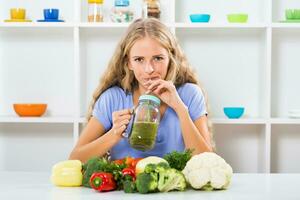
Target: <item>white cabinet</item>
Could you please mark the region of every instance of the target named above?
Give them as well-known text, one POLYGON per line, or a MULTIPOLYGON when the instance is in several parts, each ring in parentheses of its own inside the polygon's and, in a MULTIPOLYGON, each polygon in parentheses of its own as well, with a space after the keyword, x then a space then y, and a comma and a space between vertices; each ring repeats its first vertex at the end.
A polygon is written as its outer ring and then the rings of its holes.
MULTIPOLYGON (((177 37, 191 64, 198 73, 200 79, 209 96, 212 121, 214 125, 214 133, 218 152, 232 165, 235 172, 300 172, 300 163, 292 156, 300 153, 298 146, 300 135, 300 119, 288 119, 288 109, 300 109, 299 79, 300 25, 296 23, 278 23, 284 19, 284 9, 300 7, 299 1, 291 0, 286 1, 256 0, 252 1, 182 0, 161 0, 162 8, 162 19, 177 37), (245 114, 241 119, 229 120, 223 114, 223 106, 245 106, 245 114), (249 13, 248 24, 232 24, 227 22, 226 15, 230 13, 249 13), (189 23, 190 13, 211 13, 211 23, 189 23)), ((104 0, 104 23, 87 23, 87 1, 74 0, 16 1, 0 0, 0 151, 0 170, 48 170, 56 162, 67 158, 83 127, 88 106, 95 88, 120 38, 126 30, 128 24, 110 23, 109 12, 113 4, 113 0, 104 0), (16 102, 44 102, 48 104, 47 114, 40 118, 19 118, 14 112, 11 105, 16 102), (27 18, 32 19, 33 23, 4 23, 3 20, 9 18, 10 7, 24 7, 27 11, 27 18), (60 18, 66 21, 63 23, 37 23, 36 20, 43 18, 42 8, 60 8, 60 18), (42 163, 38 168, 38 163, 42 163)), ((141 0, 131 0, 132 6, 137 13, 141 13, 141 0)))

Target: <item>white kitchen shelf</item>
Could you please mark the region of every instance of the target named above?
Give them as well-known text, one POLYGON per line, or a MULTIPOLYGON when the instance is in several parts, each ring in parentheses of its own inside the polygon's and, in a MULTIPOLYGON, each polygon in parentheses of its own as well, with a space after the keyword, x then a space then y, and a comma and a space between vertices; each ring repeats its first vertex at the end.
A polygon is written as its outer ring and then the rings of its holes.
POLYGON ((294 118, 274 118, 270 120, 270 123, 276 125, 276 124, 281 125, 279 124, 286 125, 300 125, 300 119, 294 118))
POLYGON ((48 28, 54 27, 57 28, 72 28, 76 26, 78 25, 74 23, 70 23, 52 22, 45 23, 47 22, 21 22, 18 23, 14 22, 15 23, 8 22, 10 23, 4 22, 0 22, 0 28, 18 27, 24 28, 22 27, 39 28, 43 27, 48 28))
POLYGON ((50 172, 53 165, 59 161, 64 160, 68 157, 74 143, 73 140, 73 135, 74 129, 72 124, 65 124, 61 123, 57 124, 49 123, 32 123, 28 124, 24 123, 0 123, 0 144, 1 149, 0 154, 0 171, 6 170, 17 171, 22 169, 25 171, 45 171, 50 172))
POLYGON ((299 29, 300 27, 300 23, 272 23, 272 28, 277 29, 299 29))
POLYGON ((77 123, 81 122, 81 120, 80 118, 68 117, 9 117, 11 116, 3 117, 4 116, 0 117, 0 123, 77 123))
POLYGON ((106 22, 100 23, 90 23, 86 22, 84 23, 80 23, 76 25, 80 27, 81 28, 127 28, 129 25, 129 23, 110 23, 106 22))
MULTIPOLYGON (((249 125, 254 124, 252 125, 274 124, 278 124, 287 125, 289 124, 300 125, 300 119, 292 118, 279 118, 265 119, 255 118, 251 119, 243 118, 239 119, 217 118, 213 118, 212 117, 211 122, 216 125, 222 125, 220 124, 227 125, 225 124, 232 125, 249 125)), ((86 123, 86 118, 84 117, 75 118, 73 117, 23 117, 7 116, 4 116, 0 117, 0 123, 82 123, 82 124, 86 123)))
POLYGON ((267 120, 265 119, 258 119, 260 118, 254 119, 244 119, 246 118, 239 119, 235 119, 219 118, 212 118, 211 120, 213 124, 227 124, 231 125, 236 124, 266 124, 267 122, 267 120))
MULTIPOLYGON (((291 157, 287 156, 292 149, 281 149, 295 142, 290 137, 300 131, 300 119, 287 118, 288 109, 300 108, 300 95, 298 91, 300 68, 298 68, 300 47, 300 23, 278 23, 283 19, 285 8, 300 8, 300 1, 286 0, 256 0, 245 2, 209 0, 162 0, 162 20, 177 37, 191 64, 198 73, 200 79, 209 96, 211 121, 214 125, 214 133, 219 153, 234 166, 234 172, 300 172, 283 164, 295 162, 291 157), (245 115, 240 119, 227 119, 222 110, 224 106, 241 106, 246 106, 245 115), (245 12, 249 14, 248 23, 242 24, 228 23, 226 17, 227 13, 245 12), (191 23, 188 15, 192 13, 211 13, 211 23, 191 23)), ((16 170, 19 162, 15 158, 21 150, 29 163, 36 162, 31 154, 41 147, 37 144, 30 148, 30 141, 40 140, 47 145, 45 152, 55 148, 55 152, 47 154, 49 161, 44 163, 42 168, 48 170, 53 162, 67 157, 71 148, 78 139, 85 123, 85 116, 93 92, 120 38, 126 30, 128 23, 112 23, 106 13, 104 23, 87 23, 87 0, 69 0, 21 1, 1 0, 0 5, 0 149, 0 157, 5 164, 0 164, 0 169, 7 170, 12 169, 16 170), (48 102, 47 114, 42 118, 21 118, 16 116, 11 105, 16 102, 38 102, 48 102), (6 23, 2 21, 8 18, 8 10, 13 7, 23 7, 27 9, 28 19, 35 21, 28 23, 6 23), (43 18, 41 9, 55 7, 60 9, 60 18, 66 21, 62 23, 40 23, 35 20, 43 18), (13 150, 8 147, 21 145, 21 149, 13 150)), ((113 0, 104 0, 104 11, 108 13, 113 4, 113 0)), ((134 10, 140 12, 141 0, 131 0, 134 10)), ((37 169, 25 164, 20 169, 37 169)), ((300 150, 295 149, 295 154, 299 154, 300 150)), ((297 142, 300 136, 295 136, 297 142)))
POLYGON ((300 124, 294 125, 293 126, 285 124, 284 125, 280 124, 275 124, 277 125, 272 125, 271 130, 272 134, 271 139, 272 146, 271 151, 271 167, 270 171, 273 173, 279 173, 277 172, 286 173, 298 173, 300 166, 299 160, 297 158, 298 153, 297 149, 299 149, 300 136, 299 132, 300 124))
MULTIPOLYGON (((228 29, 232 28, 234 29, 238 28, 245 29, 257 29, 270 27, 271 28, 280 28, 284 29, 289 28, 296 28, 294 29, 300 28, 300 23, 271 23, 273 24, 265 23, 209 23, 194 23, 186 22, 188 23, 179 22, 177 23, 165 23, 168 27, 173 28, 179 28, 177 29, 187 28, 191 29, 193 28, 197 29, 206 28, 224 28, 228 29)), ((44 27, 49 28, 53 27, 64 28, 73 28, 77 27, 84 28, 127 28, 129 25, 129 23, 115 23, 109 22, 97 23, 81 22, 79 23, 71 22, 17 22, 12 23, 12 22, 6 23, 8 22, 0 22, 0 28, 19 27, 26 27, 39 28, 44 27)))
POLYGON ((258 24, 240 23, 235 24, 233 23, 176 23, 172 25, 172 27, 179 28, 246 28, 244 29, 250 28, 248 29, 255 28, 266 28, 267 26, 267 24, 259 23, 258 24))
POLYGON ((232 125, 224 124, 215 124, 214 127, 214 138, 217 145, 216 151, 227 161, 230 163, 234 171, 253 173, 256 172, 260 173, 265 172, 268 168, 268 163, 270 156, 264 152, 269 148, 267 141, 267 130, 266 125, 262 124, 236 124, 232 125))

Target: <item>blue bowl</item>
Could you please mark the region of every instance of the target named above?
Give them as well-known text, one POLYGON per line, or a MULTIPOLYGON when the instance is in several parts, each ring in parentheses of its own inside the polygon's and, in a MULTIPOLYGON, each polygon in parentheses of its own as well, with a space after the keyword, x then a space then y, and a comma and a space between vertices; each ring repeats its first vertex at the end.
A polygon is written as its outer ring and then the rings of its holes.
POLYGON ((244 107, 224 107, 223 110, 226 116, 231 119, 237 119, 241 117, 243 115, 244 111, 244 107))
POLYGON ((190 17, 191 22, 209 22, 210 18, 210 15, 208 14, 191 14, 190 17))
POLYGON ((49 19, 53 20, 57 20, 59 17, 59 9, 49 8, 51 9, 45 9, 43 10, 44 14, 44 19, 47 20, 51 20, 49 19))

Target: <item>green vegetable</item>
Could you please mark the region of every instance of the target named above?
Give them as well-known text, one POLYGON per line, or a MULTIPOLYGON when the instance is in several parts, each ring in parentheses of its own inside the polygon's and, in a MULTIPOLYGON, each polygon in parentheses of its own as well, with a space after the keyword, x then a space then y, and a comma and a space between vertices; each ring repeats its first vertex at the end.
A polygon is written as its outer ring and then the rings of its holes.
POLYGON ((151 192, 155 192, 158 190, 157 189, 162 192, 167 192, 172 190, 176 190, 183 191, 186 187, 186 183, 184 175, 179 171, 170 167, 167 163, 163 162, 156 164, 150 164, 146 165, 146 166, 143 173, 139 174, 136 183, 138 191, 143 194, 151 192))
POLYGON ((133 193, 137 192, 136 185, 134 181, 130 180, 125 180, 123 183, 123 188, 125 193, 133 193))
POLYGON ((138 174, 136 181, 136 186, 139 193, 144 194, 152 192, 155 192, 157 190, 158 182, 158 177, 156 173, 143 173, 145 172, 138 174))
POLYGON ((174 168, 178 170, 182 171, 186 165, 187 162, 191 159, 193 150, 188 149, 183 152, 174 151, 165 155, 164 158, 169 164, 171 168, 174 168))
POLYGON ((159 173, 163 171, 165 171, 165 170, 170 168, 169 164, 165 162, 161 162, 157 164, 151 164, 153 163, 146 165, 146 166, 144 170, 145 173, 153 173, 151 172, 159 173))
POLYGON ((186 183, 184 175, 179 171, 175 169, 171 168, 165 170, 160 172, 159 175, 158 187, 159 191, 163 192, 167 192, 173 190, 177 190, 181 191, 185 190, 186 186, 186 183))
POLYGON ((117 164, 109 161, 104 158, 94 157, 90 159, 83 165, 83 186, 87 187, 91 187, 89 182, 91 175, 95 172, 105 172, 112 173, 116 182, 119 187, 118 189, 120 189, 122 178, 122 172, 121 172, 126 166, 126 164, 117 164))

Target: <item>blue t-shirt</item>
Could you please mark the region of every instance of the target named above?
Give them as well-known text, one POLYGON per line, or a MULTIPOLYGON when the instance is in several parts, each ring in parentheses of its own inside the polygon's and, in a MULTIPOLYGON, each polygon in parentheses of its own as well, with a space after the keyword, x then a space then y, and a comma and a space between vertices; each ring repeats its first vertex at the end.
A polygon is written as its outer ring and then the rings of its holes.
MULTIPOLYGON (((110 151, 111 159, 113 160, 122 158, 129 156, 137 158, 138 157, 157 156, 162 157, 166 154, 172 151, 183 151, 185 147, 181 130, 179 119, 175 111, 170 107, 167 108, 159 124, 155 147, 151 150, 144 152, 136 150, 131 147, 127 138, 122 138, 110 151)), ((131 108, 134 106, 132 93, 127 93, 120 87, 115 86, 108 89, 100 95, 99 99, 96 101, 93 112, 93 116, 104 126, 106 132, 110 130, 112 126, 112 113, 115 111, 131 108)), ((190 83, 186 83, 177 88, 177 92, 184 103, 188 108, 190 116, 193 121, 206 114, 206 109, 204 97, 202 91, 197 85, 190 83)))

